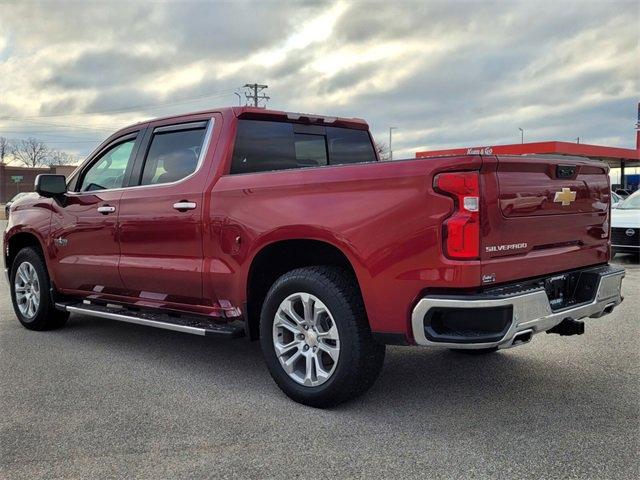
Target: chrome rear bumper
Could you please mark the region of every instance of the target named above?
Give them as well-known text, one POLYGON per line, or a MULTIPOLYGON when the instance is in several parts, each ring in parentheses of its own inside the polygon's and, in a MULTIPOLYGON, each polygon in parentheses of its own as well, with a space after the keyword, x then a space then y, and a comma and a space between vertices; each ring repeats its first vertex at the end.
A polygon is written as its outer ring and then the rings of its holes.
POLYGON ((588 317, 596 318, 610 313, 614 307, 622 302, 621 283, 625 273, 624 269, 607 267, 606 271, 600 275, 596 292, 592 301, 577 306, 555 311, 552 310, 546 291, 542 288, 529 290, 524 293, 493 298, 467 299, 463 296, 457 297, 424 297, 417 304, 412 313, 412 326, 413 336, 417 345, 462 349, 509 348, 518 344, 518 338, 529 338, 534 334, 549 330, 567 318, 577 320, 588 317), (510 326, 504 335, 497 341, 478 343, 469 343, 447 342, 430 340, 426 334, 424 320, 429 310, 435 307, 461 309, 470 309, 500 307, 512 306, 512 317, 510 326))

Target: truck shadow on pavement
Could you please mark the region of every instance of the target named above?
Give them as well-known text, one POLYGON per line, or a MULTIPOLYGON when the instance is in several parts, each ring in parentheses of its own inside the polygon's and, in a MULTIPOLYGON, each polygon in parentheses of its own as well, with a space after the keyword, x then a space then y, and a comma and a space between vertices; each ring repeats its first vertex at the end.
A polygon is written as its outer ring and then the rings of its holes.
MULTIPOLYGON (((577 422, 591 421, 602 407, 617 414, 633 416, 636 407, 614 392, 621 387, 616 379, 605 375, 595 378, 589 356, 575 356, 573 352, 544 349, 545 334, 528 345, 483 356, 469 356, 445 350, 434 351, 420 348, 389 347, 383 372, 371 390, 359 399, 326 411, 321 415, 345 415, 377 422, 392 415, 396 421, 424 424, 436 417, 449 416, 452 422, 473 422, 499 418, 504 422, 534 421, 541 417, 573 418, 577 422)), ((241 401, 291 410, 310 409, 287 399, 272 381, 264 364, 258 341, 212 339, 92 318, 72 316, 67 327, 53 334, 60 337, 66 348, 100 352, 116 359, 109 369, 110 375, 118 375, 118 370, 132 361, 159 374, 165 384, 157 388, 172 390, 171 381, 196 385, 215 407, 215 398, 230 395, 241 401)))

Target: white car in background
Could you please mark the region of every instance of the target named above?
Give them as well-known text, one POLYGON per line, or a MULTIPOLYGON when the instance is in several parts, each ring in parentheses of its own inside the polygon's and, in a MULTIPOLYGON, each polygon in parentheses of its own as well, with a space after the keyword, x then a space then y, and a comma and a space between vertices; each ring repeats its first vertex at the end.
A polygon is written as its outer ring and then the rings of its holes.
POLYGON ((613 191, 611 191, 611 204, 612 208, 617 208, 617 207, 624 199, 619 195, 613 191))
POLYGON ((612 218, 611 227, 611 238, 613 254, 620 253, 634 253, 640 256, 640 191, 637 191, 621 202, 616 208, 611 211, 612 218))

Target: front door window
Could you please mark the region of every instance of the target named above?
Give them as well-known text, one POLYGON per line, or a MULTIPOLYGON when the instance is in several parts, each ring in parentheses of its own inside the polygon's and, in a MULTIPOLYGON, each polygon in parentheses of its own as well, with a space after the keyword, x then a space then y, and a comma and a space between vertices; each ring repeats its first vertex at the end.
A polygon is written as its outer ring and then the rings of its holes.
POLYGON ((79 190, 84 192, 120 188, 124 187, 125 177, 125 173, 130 160, 134 145, 135 139, 130 140, 119 144, 110 149, 96 162, 87 170, 80 186, 79 190))

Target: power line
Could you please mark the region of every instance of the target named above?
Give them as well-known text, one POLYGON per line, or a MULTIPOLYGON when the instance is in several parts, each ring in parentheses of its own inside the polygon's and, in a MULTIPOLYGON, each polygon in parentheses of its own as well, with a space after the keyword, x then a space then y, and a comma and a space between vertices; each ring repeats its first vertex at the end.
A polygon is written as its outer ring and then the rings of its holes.
MULTIPOLYGON (((39 135, 50 136, 54 136, 57 138, 69 138, 74 139, 78 137, 78 134, 74 134, 66 132, 61 133, 57 131, 53 130, 29 130, 27 126, 23 129, 17 130, 14 129, 10 130, 5 130, 0 127, 0 136, 4 136, 6 134, 39 135)), ((104 138, 101 134, 100 136, 95 138, 104 138)), ((94 138, 92 135, 88 138, 94 138)), ((86 133, 92 133, 91 131, 86 133)))
POLYGON ((89 127, 84 125, 76 124, 70 124, 68 123, 64 124, 45 122, 37 120, 19 119, 13 120, 7 120, 14 122, 34 124, 38 126, 47 126, 57 128, 68 128, 84 130, 92 131, 105 132, 113 130, 113 126, 95 127, 89 127))
POLYGON ((145 109, 153 109, 193 102, 207 98, 215 98, 225 96, 230 94, 237 90, 237 88, 222 90, 217 92, 185 99, 178 101, 167 102, 151 104, 142 104, 124 108, 82 112, 59 114, 49 114, 34 116, 26 116, 22 117, 12 116, 4 116, 0 117, 0 120, 26 120, 42 118, 50 118, 74 116, 85 115, 96 115, 108 113, 123 113, 145 109))
MULTIPOLYGON (((44 143, 49 144, 95 144, 100 142, 102 140, 90 140, 76 141, 62 140, 60 141, 44 139, 42 140, 38 140, 43 142, 44 143)), ((8 140, 16 141, 23 140, 23 138, 8 138, 8 140)))
MULTIPOLYGON (((110 132, 115 128, 111 126, 96 126, 90 127, 85 124, 55 123, 55 119, 61 117, 70 117, 86 115, 114 114, 144 110, 151 110, 176 105, 191 103, 208 98, 217 98, 237 93, 238 87, 176 101, 148 104, 142 104, 124 108, 61 114, 50 114, 20 117, 14 116, 0 116, 0 123, 4 121, 30 124, 24 126, 23 130, 15 130, 20 126, 14 126, 12 130, 4 130, 0 126, 0 134, 7 133, 30 135, 54 135, 58 138, 64 138, 64 136, 57 133, 57 129, 70 129, 97 133, 97 134, 110 132), (49 126, 50 130, 33 131, 28 129, 31 124, 45 128, 49 126), (39 120, 51 118, 54 122, 39 120)), ((98 144, 101 140, 45 140, 46 143, 62 144, 98 144)), ((265 95, 258 95, 258 92, 267 87, 266 85, 256 85, 255 93, 258 99, 270 99, 265 95)), ((74 138, 68 132, 66 138, 74 138)))
POLYGON ((266 109, 266 104, 270 97, 266 95, 259 93, 268 88, 268 85, 263 85, 255 83, 253 84, 245 84, 243 87, 246 89, 244 95, 248 102, 251 101, 255 107, 259 107, 260 100, 265 100, 265 104, 264 106, 266 109))

